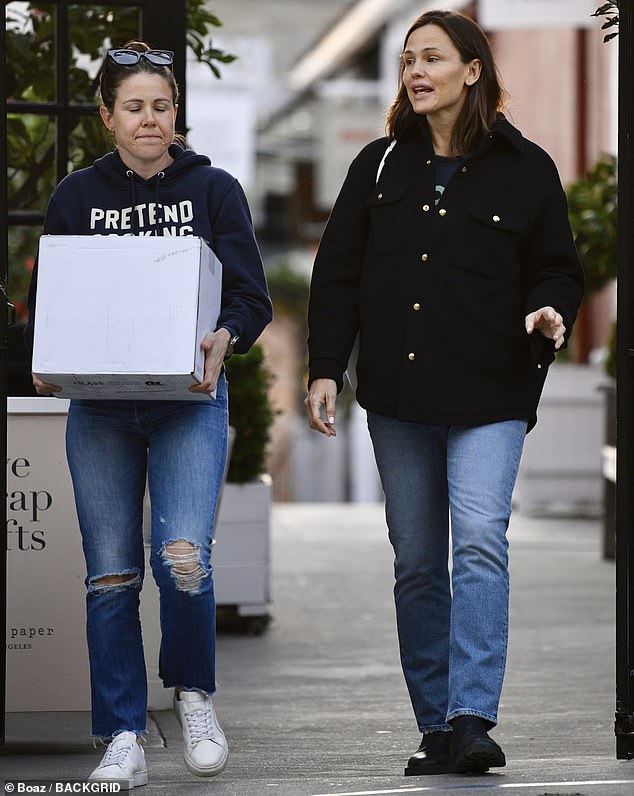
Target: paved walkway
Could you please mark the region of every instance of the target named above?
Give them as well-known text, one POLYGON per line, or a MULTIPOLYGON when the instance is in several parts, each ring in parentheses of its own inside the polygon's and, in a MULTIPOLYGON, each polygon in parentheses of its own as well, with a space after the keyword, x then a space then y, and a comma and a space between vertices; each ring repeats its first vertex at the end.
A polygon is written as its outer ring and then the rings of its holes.
MULTIPOLYGON (((514 515, 511 527, 512 594, 509 662, 498 727, 493 734, 507 752, 508 767, 482 776, 403 777, 403 766, 419 741, 398 662, 392 599, 392 565, 381 505, 275 505, 272 526, 273 619, 267 632, 258 638, 223 632, 218 641, 219 690, 215 703, 231 747, 228 769, 215 780, 198 780, 187 773, 182 762, 178 726, 171 711, 150 715, 150 735, 146 750, 151 783, 138 794, 215 794, 219 796, 318 796, 453 792, 586 796, 630 796, 634 791, 634 761, 616 761, 613 728, 614 702, 614 564, 601 559, 601 526, 597 520, 535 519, 514 515)), ((7 745, 0 757, 0 780, 78 780, 96 765, 100 753, 91 747, 89 716, 84 713, 20 713, 7 716, 7 745)))

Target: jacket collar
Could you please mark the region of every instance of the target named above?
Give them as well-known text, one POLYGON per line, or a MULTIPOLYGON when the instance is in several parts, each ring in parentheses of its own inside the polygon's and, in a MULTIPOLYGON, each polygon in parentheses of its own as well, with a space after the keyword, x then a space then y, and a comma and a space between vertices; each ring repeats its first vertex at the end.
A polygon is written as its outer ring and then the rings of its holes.
POLYGON ((525 140, 521 132, 509 122, 503 114, 499 113, 491 133, 494 137, 499 136, 504 138, 514 146, 520 152, 524 151, 525 145, 525 140))
MULTIPOLYGON (((494 144, 500 141, 508 142, 521 153, 525 147, 525 140, 521 132, 509 122, 503 114, 499 113, 496 120, 491 128, 491 132, 484 137, 481 144, 473 155, 469 157, 473 157, 487 150, 491 144, 494 144)), ((426 119, 424 116, 419 119, 418 129, 422 134, 426 151, 433 154, 433 149, 429 127, 426 119)))

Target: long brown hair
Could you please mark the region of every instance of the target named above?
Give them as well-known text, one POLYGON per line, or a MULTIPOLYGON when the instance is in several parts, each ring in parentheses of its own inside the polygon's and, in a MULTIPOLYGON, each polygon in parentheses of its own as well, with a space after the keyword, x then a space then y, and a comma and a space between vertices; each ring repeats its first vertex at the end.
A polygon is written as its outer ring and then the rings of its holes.
MULTIPOLYGON (((485 133, 489 132, 498 113, 504 105, 505 93, 500 80, 489 42, 479 25, 463 14, 445 11, 430 11, 417 18, 412 24, 405 37, 404 50, 412 33, 419 28, 432 24, 438 26, 448 35, 459 52, 463 64, 478 58, 481 64, 481 73, 479 78, 468 90, 465 102, 452 132, 451 149, 453 155, 468 155, 476 149, 485 133)), ((402 59, 399 74, 399 88, 386 117, 386 132, 390 140, 397 139, 415 127, 419 118, 412 108, 403 81, 404 64, 402 59)))
MULTIPOLYGON (((178 105, 179 95, 179 89, 172 68, 168 66, 155 65, 143 57, 136 64, 126 65, 119 65, 113 62, 106 54, 99 72, 99 91, 102 104, 112 113, 121 83, 130 76, 143 72, 161 75, 169 85, 174 106, 178 105)), ((140 52, 146 52, 152 49, 146 42, 138 41, 128 41, 121 49, 128 49, 140 52)), ((187 147, 186 137, 180 134, 175 134, 174 141, 185 148, 187 147)))

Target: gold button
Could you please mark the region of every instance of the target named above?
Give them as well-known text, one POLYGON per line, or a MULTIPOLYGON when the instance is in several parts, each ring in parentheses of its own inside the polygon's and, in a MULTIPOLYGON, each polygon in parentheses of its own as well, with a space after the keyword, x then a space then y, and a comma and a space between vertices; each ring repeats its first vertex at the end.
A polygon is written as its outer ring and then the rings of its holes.
POLYGON ((411 361, 415 360, 415 354, 413 353, 409 353, 408 355, 408 359, 411 361))
POLYGON ((426 253, 422 255, 421 258, 422 261, 425 262, 428 260, 428 253, 427 255, 426 253))
POLYGON ((430 210, 430 206, 427 204, 426 204, 422 206, 422 210, 425 212, 427 212, 430 210))
POLYGON ((498 215, 494 215, 492 220, 496 223, 500 222, 501 219, 500 218, 498 215))
POLYGON ((380 200, 381 198, 382 200, 383 195, 382 193, 379 193, 377 198, 380 200))
POLYGON ((413 308, 415 311, 419 311, 421 306, 421 305, 417 302, 413 304, 413 308))
POLYGON ((445 216, 447 212, 446 209, 443 208, 439 210, 439 214, 442 218, 443 217, 445 216))

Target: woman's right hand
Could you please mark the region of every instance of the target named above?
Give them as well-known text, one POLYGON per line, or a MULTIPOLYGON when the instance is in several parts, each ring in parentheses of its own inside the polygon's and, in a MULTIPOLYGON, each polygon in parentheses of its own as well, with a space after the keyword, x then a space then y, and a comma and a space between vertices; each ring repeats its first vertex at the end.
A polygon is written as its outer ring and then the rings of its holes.
POLYGON ((43 396, 50 396, 54 393, 59 392, 63 389, 60 386, 47 383, 42 381, 36 376, 32 373, 32 381, 35 388, 37 394, 43 396))
POLYGON ((304 402, 309 421, 310 427, 329 437, 336 436, 335 423, 335 409, 337 393, 336 382, 331 379, 324 378, 314 380, 311 384, 304 402), (321 412, 322 405, 326 407, 326 419, 322 421, 321 412))

